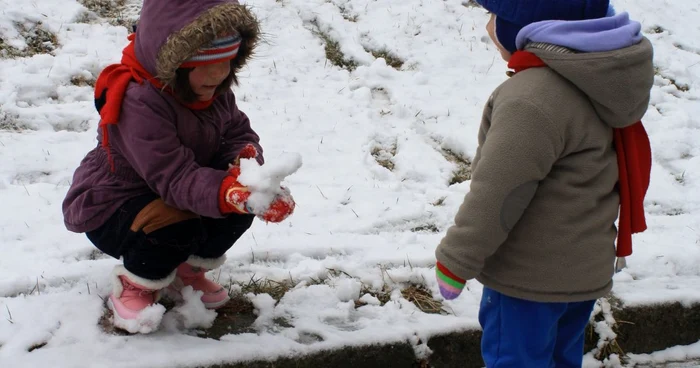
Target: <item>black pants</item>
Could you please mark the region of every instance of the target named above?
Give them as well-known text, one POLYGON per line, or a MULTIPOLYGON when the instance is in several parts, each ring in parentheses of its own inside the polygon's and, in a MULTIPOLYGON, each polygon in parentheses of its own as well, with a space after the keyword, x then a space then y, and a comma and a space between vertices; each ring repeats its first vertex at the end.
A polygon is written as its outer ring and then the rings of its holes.
POLYGON ((179 265, 193 255, 206 259, 214 259, 222 257, 252 224, 254 215, 231 215, 222 219, 205 218, 167 206, 154 194, 135 198, 126 203, 101 227, 86 234, 89 240, 101 251, 117 259, 122 257, 126 269, 137 276, 153 280, 164 279, 179 265))

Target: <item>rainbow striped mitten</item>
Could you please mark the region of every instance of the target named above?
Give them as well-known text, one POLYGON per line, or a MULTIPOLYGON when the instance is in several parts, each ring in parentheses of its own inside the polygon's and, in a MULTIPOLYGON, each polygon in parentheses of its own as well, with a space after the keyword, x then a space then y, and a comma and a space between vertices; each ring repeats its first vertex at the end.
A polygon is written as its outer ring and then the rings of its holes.
POLYGON ((450 300, 457 298, 461 293, 465 286, 466 280, 462 279, 455 275, 451 272, 443 265, 439 262, 437 262, 436 269, 436 275, 439 287, 441 294, 445 299, 450 300))

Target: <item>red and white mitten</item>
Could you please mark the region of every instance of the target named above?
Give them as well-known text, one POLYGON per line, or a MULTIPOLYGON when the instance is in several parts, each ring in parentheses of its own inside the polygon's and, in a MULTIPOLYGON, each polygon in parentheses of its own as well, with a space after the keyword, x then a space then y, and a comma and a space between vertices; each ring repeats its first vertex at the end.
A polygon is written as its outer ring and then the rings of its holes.
POLYGON ((219 198, 219 206, 222 213, 253 214, 264 221, 276 223, 284 220, 292 214, 295 208, 295 202, 288 188, 281 187, 281 193, 277 194, 265 209, 256 211, 249 204, 249 199, 252 194, 249 188, 238 181, 241 171, 240 166, 236 165, 232 165, 228 171, 229 176, 225 178, 221 186, 219 198))
POLYGON ((292 214, 295 208, 295 202, 288 188, 282 187, 282 193, 277 195, 264 212, 258 215, 258 217, 267 222, 272 222, 276 223, 284 220, 292 214))
POLYGON ((229 168, 240 165, 240 160, 243 159, 248 159, 257 158, 258 154, 258 152, 254 145, 249 143, 243 148, 235 158, 233 163, 229 165, 229 168))
POLYGON ((249 143, 243 148, 235 158, 233 163, 229 164, 229 168, 228 172, 230 176, 225 179, 221 186, 220 193, 220 208, 223 213, 251 214, 252 212, 247 203, 247 201, 251 194, 248 188, 237 181, 240 174, 240 160, 256 158, 258 156, 258 152, 254 145, 249 143))
POLYGON ((253 213, 247 203, 251 193, 247 187, 239 183, 237 179, 240 174, 240 167, 236 166, 230 168, 228 171, 230 175, 225 178, 221 185, 219 196, 219 205, 220 209, 223 214, 235 213, 240 214, 251 214, 253 213))

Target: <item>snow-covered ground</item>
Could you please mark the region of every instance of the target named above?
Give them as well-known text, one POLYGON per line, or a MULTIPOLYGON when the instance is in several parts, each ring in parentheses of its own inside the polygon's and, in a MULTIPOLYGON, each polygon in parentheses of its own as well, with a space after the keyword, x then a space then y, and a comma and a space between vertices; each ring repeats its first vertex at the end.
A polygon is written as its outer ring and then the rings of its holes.
MULTIPOLYGON (((417 355, 429 353, 419 342, 436 333, 479 326, 476 319, 481 286, 472 281, 461 298, 444 304, 447 315, 425 314, 398 291, 409 284, 423 285, 439 300, 433 269, 435 248, 469 188, 469 181, 450 184, 466 176, 463 163, 473 157, 482 107, 492 89, 504 80, 506 68, 485 33, 485 11, 453 1, 287 0, 248 1, 263 23, 266 41, 242 76, 237 100, 261 136, 268 162, 287 152, 302 154, 304 165, 286 181, 299 205, 292 219, 279 225, 257 223, 228 253, 229 259, 218 278, 246 283, 253 277, 298 283, 277 305, 266 293, 251 297, 258 314, 254 333, 223 336, 220 341, 199 338, 170 327, 149 336, 124 336, 105 333, 98 323, 104 311, 102 298, 110 292, 108 276, 116 261, 96 253, 86 237, 64 230, 60 205, 78 162, 94 146, 97 121, 90 84, 104 66, 119 60, 128 29, 116 25, 137 14, 137 3, 99 17, 74 0, 0 1, 0 234, 0 367, 31 367, 49 363, 56 367, 173 367, 275 356, 377 342, 414 341, 417 355), (352 72, 334 65, 325 57, 324 42, 330 40, 353 63, 352 72), (366 290, 389 292, 392 300, 382 305, 366 290), (29 48, 49 52, 29 56, 29 48), (293 327, 275 324, 281 317, 293 327), (356 309, 357 298, 367 304, 356 309)), ((642 22, 646 34, 653 42, 658 70, 651 106, 644 120, 653 145, 654 166, 647 204, 649 231, 635 238, 635 254, 628 259, 629 267, 616 276, 615 294, 630 305, 677 301, 687 304, 700 302, 700 136, 700 4, 691 1, 616 0, 614 4, 642 22)), ((631 365, 700 359, 700 344, 631 358, 631 365)), ((603 365, 589 356, 585 362, 590 368, 603 365)), ((111 2, 86 0, 88 4, 111 2)))

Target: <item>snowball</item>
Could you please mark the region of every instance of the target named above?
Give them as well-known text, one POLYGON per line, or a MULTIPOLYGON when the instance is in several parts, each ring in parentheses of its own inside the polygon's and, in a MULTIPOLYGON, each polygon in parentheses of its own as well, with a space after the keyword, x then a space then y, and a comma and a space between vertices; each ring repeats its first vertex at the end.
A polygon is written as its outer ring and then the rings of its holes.
POLYGON ((237 180, 247 187, 251 193, 247 203, 253 213, 258 214, 262 213, 266 210, 277 195, 284 194, 280 184, 286 177, 296 172, 302 166, 302 160, 300 155, 291 153, 282 156, 273 163, 267 163, 261 166, 255 159, 240 159, 240 165, 241 173, 237 180))
POLYGON ((359 298, 361 290, 362 284, 358 280, 352 279, 341 279, 336 282, 336 294, 339 299, 343 302, 352 301, 359 298))
POLYGON ((258 317, 254 322, 254 326, 259 330, 263 330, 267 327, 272 325, 275 314, 275 309, 276 301, 268 294, 254 294, 250 293, 246 295, 253 305, 255 309, 254 312, 258 317))
POLYGON ((196 291, 190 286, 186 286, 181 290, 183 303, 175 307, 164 316, 163 320, 163 324, 166 329, 170 331, 174 331, 197 328, 209 328, 212 326, 217 314, 214 310, 210 310, 206 308, 201 300, 202 291, 196 291))
POLYGON ((364 303, 368 305, 377 305, 377 306, 381 305, 381 301, 376 297, 368 293, 362 296, 359 300, 359 301, 364 303))

